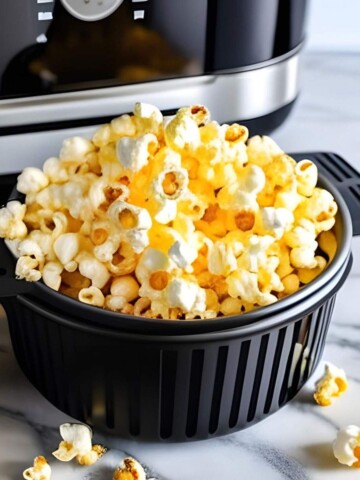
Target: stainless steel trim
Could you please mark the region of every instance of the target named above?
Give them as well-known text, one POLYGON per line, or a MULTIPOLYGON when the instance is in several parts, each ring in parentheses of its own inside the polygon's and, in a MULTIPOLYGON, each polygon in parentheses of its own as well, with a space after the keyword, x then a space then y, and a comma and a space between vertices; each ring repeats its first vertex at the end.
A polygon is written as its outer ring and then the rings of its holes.
MULTIPOLYGON (((244 72, 176 79, 116 87, 22 99, 0 101, 0 127, 51 122, 83 118, 91 118, 105 116, 116 116, 124 112, 132 111, 134 103, 138 101, 152 103, 163 109, 176 109, 184 105, 199 103, 208 106, 214 119, 221 123, 238 120, 248 120, 269 114, 292 102, 297 96, 299 88, 299 52, 283 61, 262 68, 244 72)), ((74 135, 90 135, 95 127, 81 127, 72 129, 4 136, 0 137, 0 174, 10 173, 31 165, 41 165, 45 159, 57 153, 64 138, 74 135)))

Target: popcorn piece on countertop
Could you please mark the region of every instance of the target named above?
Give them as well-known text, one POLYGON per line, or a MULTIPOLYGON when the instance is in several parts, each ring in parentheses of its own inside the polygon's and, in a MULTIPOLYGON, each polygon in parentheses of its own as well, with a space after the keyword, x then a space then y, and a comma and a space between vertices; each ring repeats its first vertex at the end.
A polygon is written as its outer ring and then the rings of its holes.
POLYGON ((345 371, 329 363, 325 364, 325 372, 323 376, 316 382, 316 390, 314 394, 314 398, 317 403, 322 406, 327 406, 332 404, 332 399, 341 395, 347 390, 348 384, 346 376, 345 371))
POLYGON ((340 463, 351 467, 355 467, 360 468, 360 428, 354 425, 350 425, 338 431, 337 437, 333 445, 333 452, 335 457, 340 463))
POLYGON ((23 478, 27 480, 50 480, 51 476, 51 468, 44 456, 39 456, 34 459, 33 467, 26 469, 23 473, 23 478))
POLYGON ((146 474, 141 464, 131 457, 126 457, 116 469, 113 475, 113 480, 146 480, 146 474))
POLYGON ((147 165, 151 154, 151 148, 154 152, 158 146, 158 140, 156 136, 150 133, 149 133, 137 138, 123 137, 116 142, 116 155, 118 160, 125 170, 129 172, 132 175, 140 170, 147 165))
POLYGON ((63 461, 65 462, 70 461, 76 457, 79 464, 84 465, 92 465, 106 453, 107 449, 100 445, 92 445, 92 430, 87 425, 81 424, 73 424, 67 423, 60 426, 60 434, 63 439, 64 440, 60 442, 58 450, 54 451, 53 454, 59 461, 63 461))
POLYGON ((27 234, 27 227, 23 221, 26 211, 26 205, 22 204, 17 201, 9 201, 6 206, 0 209, 0 237, 8 239, 8 240, 21 239, 25 238, 27 234))
POLYGON ((42 170, 34 167, 26 167, 22 172, 17 179, 17 190, 22 193, 27 194, 32 193, 36 193, 40 191, 46 187, 49 183, 48 177, 44 174, 42 170))

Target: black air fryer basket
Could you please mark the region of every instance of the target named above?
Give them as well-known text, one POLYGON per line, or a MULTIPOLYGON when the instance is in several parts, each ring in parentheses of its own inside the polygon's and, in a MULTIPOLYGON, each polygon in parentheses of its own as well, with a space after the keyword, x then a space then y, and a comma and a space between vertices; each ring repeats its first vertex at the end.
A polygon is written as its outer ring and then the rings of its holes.
POLYGON ((213 437, 246 428, 276 411, 294 397, 310 376, 321 358, 337 292, 348 276, 352 261, 350 250, 352 232, 360 234, 360 175, 338 155, 317 153, 292 155, 297 159, 308 158, 316 163, 323 174, 319 182, 333 194, 339 206, 335 231, 338 242, 338 251, 333 261, 319 277, 296 293, 274 304, 246 314, 209 320, 171 321, 127 316, 88 306, 52 290, 40 282, 32 284, 14 279, 15 260, 1 241, 0 299, 7 314, 14 351, 19 364, 30 381, 52 404, 73 417, 102 431, 128 438, 161 441, 185 441, 213 437))

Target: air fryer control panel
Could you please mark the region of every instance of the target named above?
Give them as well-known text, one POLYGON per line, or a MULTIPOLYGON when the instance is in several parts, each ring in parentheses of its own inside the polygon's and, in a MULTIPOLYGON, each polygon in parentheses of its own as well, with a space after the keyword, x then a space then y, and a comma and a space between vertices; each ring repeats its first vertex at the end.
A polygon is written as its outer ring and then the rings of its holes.
POLYGON ((66 10, 75 17, 85 21, 95 21, 100 20, 112 14, 119 6, 124 0, 61 0, 62 3, 66 10))
POLYGON ((307 0, 0 0, 0 99, 66 92, 176 78, 240 70, 244 68, 255 68, 259 63, 275 59, 297 47, 303 39, 304 18, 307 0))

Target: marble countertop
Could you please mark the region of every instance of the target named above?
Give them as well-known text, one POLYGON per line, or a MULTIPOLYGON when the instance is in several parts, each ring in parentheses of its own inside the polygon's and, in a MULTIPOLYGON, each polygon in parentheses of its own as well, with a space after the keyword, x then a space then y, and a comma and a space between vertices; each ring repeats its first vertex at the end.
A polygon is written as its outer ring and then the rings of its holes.
MULTIPOLYGON (((294 401, 269 418, 247 430, 216 439, 186 444, 161 444, 137 443, 96 435, 95 439, 112 448, 94 467, 81 467, 74 464, 65 464, 52 460, 51 453, 59 442, 58 425, 71 420, 46 401, 27 381, 17 365, 13 355, 5 315, 0 312, 0 480, 16 480, 22 478, 23 469, 32 465, 35 455, 44 454, 50 460, 53 470, 52 480, 104 480, 112 478, 112 471, 123 457, 130 454, 139 460, 146 468, 149 477, 160 480, 240 479, 247 480, 342 480, 359 478, 359 471, 342 466, 333 458, 331 446, 338 429, 349 424, 360 424, 360 325, 356 294, 360 289, 360 238, 353 239, 354 267, 338 297, 321 364, 311 379, 294 401), (348 392, 336 401, 333 406, 325 408, 315 405, 312 398, 314 382, 323 370, 325 360, 345 368, 350 382, 348 392)), ((302 93, 290 118, 273 136, 286 151, 325 150, 340 153, 360 170, 360 57, 356 54, 305 54, 303 61, 303 82, 302 93)))

